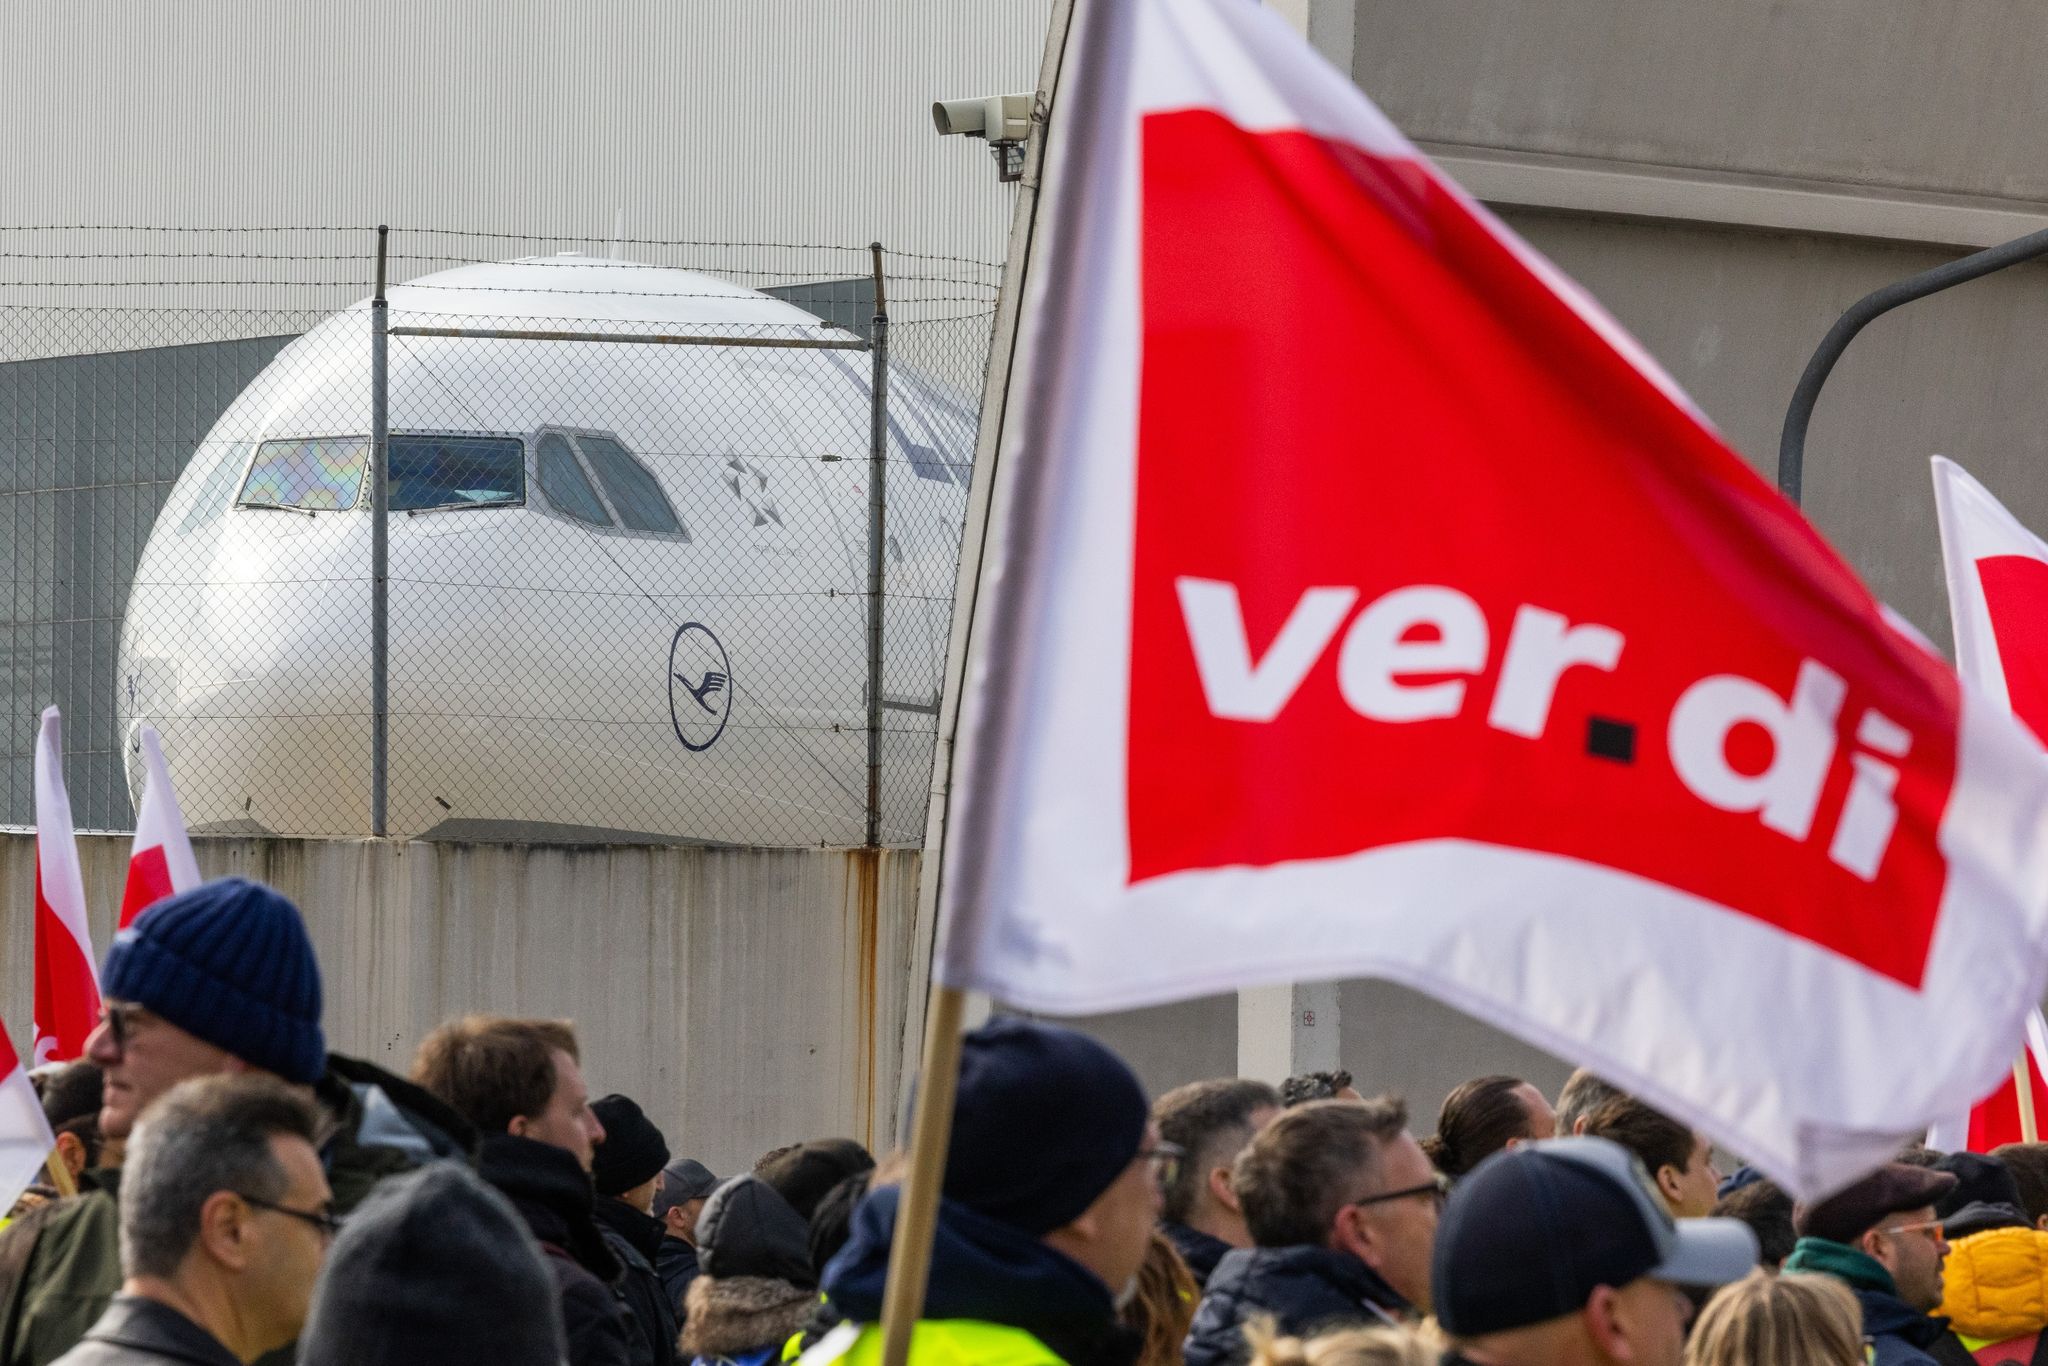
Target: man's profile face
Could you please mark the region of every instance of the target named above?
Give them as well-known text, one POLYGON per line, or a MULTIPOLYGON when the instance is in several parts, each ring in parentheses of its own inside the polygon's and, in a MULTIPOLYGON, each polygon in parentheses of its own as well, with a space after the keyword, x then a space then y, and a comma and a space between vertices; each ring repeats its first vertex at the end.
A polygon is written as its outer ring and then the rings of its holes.
POLYGON ((1676 1285, 1643 1276, 1615 1292, 1611 1308, 1612 1317, 1629 1346, 1631 1366, 1680 1366, 1684 1355, 1685 1328, 1692 1315, 1692 1302, 1676 1285))
POLYGON ((247 1314, 267 1327, 266 1337, 280 1346, 295 1340, 304 1325, 314 1284, 331 1244, 330 1235, 286 1211, 323 1215, 331 1212, 332 1195, 321 1161, 312 1146, 297 1136, 273 1135, 268 1144, 287 1177, 286 1191, 276 1202, 280 1210, 257 1209, 251 1217, 251 1235, 263 1241, 249 1258, 246 1285, 238 1293, 247 1314))
POLYGON ((516 1134, 561 1148, 574 1154, 585 1171, 590 1170, 595 1146, 604 1139, 604 1127, 590 1107, 588 1089, 576 1059, 563 1050, 557 1049, 553 1051, 556 1085, 547 1105, 539 1115, 514 1121, 516 1134))
POLYGON ((1711 1140, 1695 1132, 1687 1166, 1677 1177, 1677 1194, 1670 1202, 1674 1216, 1682 1218, 1701 1217, 1711 1214, 1716 1202, 1720 1174, 1713 1164, 1711 1140))
POLYGON ((1431 1307, 1431 1262, 1442 1197, 1432 1186, 1439 1177, 1414 1137, 1403 1132, 1379 1150, 1379 1181, 1374 1193, 1412 1190, 1418 1193, 1341 1210, 1338 1218, 1353 1217, 1361 1221, 1370 1235, 1368 1252, 1362 1258, 1405 1299, 1426 1313, 1431 1307))
POLYGON ((1928 1313, 1942 1303, 1944 1274, 1948 1246, 1932 1205, 1924 1207, 1887 1216, 1863 1241, 1863 1247, 1891 1273, 1902 1301, 1915 1310, 1928 1313))
POLYGON ((224 1050, 203 1041, 133 1002, 108 1000, 103 1003, 101 1018, 85 1042, 85 1058, 101 1068, 103 1077, 102 1106, 99 1119, 102 1135, 108 1139, 126 1139, 146 1106, 180 1082, 196 1077, 246 1069, 246 1065, 224 1050))

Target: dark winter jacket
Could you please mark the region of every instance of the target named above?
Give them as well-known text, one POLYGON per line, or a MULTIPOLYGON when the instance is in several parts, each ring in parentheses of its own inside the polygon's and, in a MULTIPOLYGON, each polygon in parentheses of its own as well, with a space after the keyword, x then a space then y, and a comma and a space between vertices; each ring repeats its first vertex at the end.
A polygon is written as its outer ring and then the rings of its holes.
POLYGON ((680 1326, 684 1321, 686 1312, 685 1299, 688 1288, 700 1273, 698 1253, 693 1243, 670 1235, 663 1238, 653 1262, 680 1326))
POLYGON ((1199 1286, 1205 1288, 1217 1265, 1232 1249, 1230 1244, 1207 1233, 1179 1223, 1165 1222, 1159 1227, 1178 1252, 1199 1286))
POLYGON ((722 1183, 707 1201, 696 1224, 702 1274, 689 1286, 681 1348, 698 1362, 741 1361, 766 1348, 778 1356, 784 1344, 803 1328, 818 1300, 815 1278, 809 1263, 806 1222, 772 1186, 751 1174, 722 1183))
POLYGON ((1913 1309, 1900 1299, 1891 1275, 1879 1262, 1855 1248, 1830 1240, 1808 1237, 1799 1239, 1784 1266, 1784 1271, 1831 1275, 1846 1284, 1862 1307, 1864 1335, 1871 1348, 1870 1366, 1941 1366, 1935 1349, 1948 1334, 1948 1321, 1913 1309))
POLYGON ((478 1148, 478 1174, 508 1198, 540 1244, 560 1295, 570 1366, 632 1366, 627 1308, 614 1287, 623 1270, 605 1241, 593 1214, 594 1190, 589 1175, 568 1150, 506 1133, 485 1136, 478 1148))
MULTIPOLYGON (((118 1171, 88 1173, 78 1197, 58 1202, 0 1232, 0 1366, 47 1366, 81 1339, 111 1302, 121 1282, 118 1240, 118 1171)), ((349 1213, 378 1181, 437 1157, 467 1157, 474 1142, 474 1131, 445 1104, 411 1082, 363 1062, 330 1054, 328 1072, 314 1090, 324 1121, 320 1150, 337 1213, 349 1213)))
POLYGON ((677 1315, 653 1262, 666 1236, 662 1222, 615 1199, 599 1197, 594 1204, 593 1211, 607 1244, 624 1269, 618 1286, 632 1320, 635 1360, 647 1366, 672 1366, 678 1360, 676 1344, 680 1329, 677 1315))
POLYGON ((1245 1361, 1250 1353, 1242 1330, 1253 1318, 1271 1315, 1281 1335, 1305 1337, 1325 1328, 1400 1321, 1410 1312, 1406 1301, 1370 1268, 1351 1255, 1305 1244, 1296 1247, 1234 1249, 1223 1258, 1211 1276, 1184 1345, 1185 1366, 1224 1366, 1245 1361))
POLYGON ((240 1359, 203 1327, 169 1306, 139 1296, 118 1295, 85 1334, 83 1340, 60 1359, 61 1366, 212 1366, 241 1366, 240 1359))
MULTIPOLYGON (((1143 1345, 1141 1336, 1119 1323, 1110 1290, 1096 1275, 1034 1236, 950 1200, 941 1199, 929 1281, 922 1315, 912 1334, 911 1361, 919 1362, 921 1334, 944 1335, 953 1325, 994 1325, 1017 1331, 1068 1366, 1131 1366, 1143 1345)), ((877 1333, 900 1189, 889 1187, 869 1193, 854 1213, 852 1237, 827 1266, 824 1288, 834 1307, 870 1335, 877 1333)), ((941 1360, 950 1354, 936 1349, 927 1355, 941 1360)))

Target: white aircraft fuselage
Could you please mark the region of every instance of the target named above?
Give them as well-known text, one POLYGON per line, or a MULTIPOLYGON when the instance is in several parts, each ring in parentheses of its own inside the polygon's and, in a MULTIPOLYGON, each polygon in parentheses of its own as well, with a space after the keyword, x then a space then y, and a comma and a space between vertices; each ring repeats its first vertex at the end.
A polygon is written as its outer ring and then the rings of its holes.
MULTIPOLYGON (((870 358, 866 351, 403 336, 389 338, 389 827, 391 834, 576 840, 655 839, 770 846, 861 843, 866 813, 870 358)), ((188 822, 196 832, 367 833, 371 798, 370 310, 366 302, 334 315, 286 347, 218 420, 161 511, 141 563, 122 630, 120 714, 131 744, 142 721, 159 728, 188 822)), ((884 840, 918 839, 975 429, 972 406, 898 364, 889 380, 884 649, 884 840)), ((390 290, 392 326, 848 340, 798 308, 703 274, 567 255, 457 268, 390 290)))

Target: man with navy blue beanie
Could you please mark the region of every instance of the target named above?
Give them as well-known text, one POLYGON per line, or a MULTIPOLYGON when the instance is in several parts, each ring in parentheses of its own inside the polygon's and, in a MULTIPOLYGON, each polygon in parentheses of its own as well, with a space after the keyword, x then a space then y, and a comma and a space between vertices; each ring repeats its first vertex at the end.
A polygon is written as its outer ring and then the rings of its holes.
MULTIPOLYGON (((100 1125, 107 1139, 124 1139, 151 1102, 188 1078, 238 1072, 265 1072, 303 1089, 322 1111, 323 1160, 337 1213, 346 1213, 380 1180, 437 1155, 462 1155, 474 1144, 473 1133, 454 1112, 411 1083, 362 1062, 329 1055, 321 1025, 322 1001, 319 965, 300 913, 293 903, 266 885, 228 877, 176 894, 149 908, 117 936, 101 971, 102 1019, 86 1042, 87 1058, 105 1074, 100 1125)), ((0 1233, 0 1240, 31 1238, 35 1243, 0 1319, 14 1323, 4 1366, 45 1366, 81 1339, 119 1287, 118 1170, 87 1173, 78 1198, 60 1203, 32 1227, 0 1233)))
MULTIPOLYGON (((1101 1044, 1074 1031, 1016 1018, 999 1018, 965 1036, 931 1272, 923 1313, 913 1331, 909 1359, 1129 1366, 1142 1342, 1117 1321, 1117 1303, 1130 1292, 1161 1209, 1157 1163, 1174 1155, 1156 1139, 1145 1094, 1128 1066, 1101 1044)), ((849 1322, 813 1348, 813 1366, 844 1356, 871 1359, 879 1333, 880 1310, 900 1191, 888 1184, 871 1191, 854 1212, 850 1239, 826 1267, 824 1289, 833 1309, 849 1322)))

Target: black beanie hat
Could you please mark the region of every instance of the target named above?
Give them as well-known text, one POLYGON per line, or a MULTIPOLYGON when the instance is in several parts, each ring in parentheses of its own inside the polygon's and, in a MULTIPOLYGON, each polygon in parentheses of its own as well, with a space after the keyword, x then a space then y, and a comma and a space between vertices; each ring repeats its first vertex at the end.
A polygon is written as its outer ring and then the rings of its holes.
POLYGON ((1932 1170, 1949 1173, 1957 1178, 1957 1186, 1935 1202, 1936 1217, 1946 1219, 1972 1204, 1986 1204, 2018 1207, 2021 1203, 2017 1183, 2005 1162, 1994 1156, 1968 1152, 1956 1152, 1945 1155, 1934 1164, 1932 1170))
POLYGON ((869 1150, 850 1137, 807 1141, 774 1156, 755 1172, 777 1190, 804 1219, 811 1220, 824 1197, 848 1177, 874 1169, 876 1162, 869 1150))
POLYGON ((118 934, 106 960, 101 986, 104 997, 138 1003, 174 1025, 256 1067, 295 1083, 318 1083, 326 1069, 320 976, 314 951, 297 907, 273 889, 237 877, 208 882, 155 903, 118 934))
POLYGON ((1129 1067, 1106 1046, 1076 1031, 1015 1017, 1000 1017, 964 1036, 943 1193, 946 1197, 1036 1237, 1066 1225, 1087 1209, 1133 1161, 1141 1149, 1150 1114, 1144 1091, 1129 1067))
POLYGON ((623 1095, 611 1094, 592 1102, 591 1109, 595 1112, 606 1134, 594 1151, 591 1171, 598 1196, 615 1197, 652 1180, 669 1161, 670 1153, 663 1134, 634 1101, 623 1095))
POLYGON ((297 1350, 299 1366, 557 1366, 567 1358, 560 1296, 533 1235, 506 1198, 458 1162, 439 1162, 379 1183, 351 1215, 328 1253, 297 1350))

